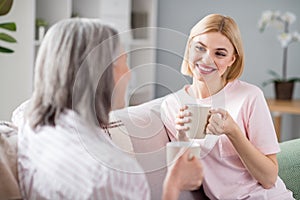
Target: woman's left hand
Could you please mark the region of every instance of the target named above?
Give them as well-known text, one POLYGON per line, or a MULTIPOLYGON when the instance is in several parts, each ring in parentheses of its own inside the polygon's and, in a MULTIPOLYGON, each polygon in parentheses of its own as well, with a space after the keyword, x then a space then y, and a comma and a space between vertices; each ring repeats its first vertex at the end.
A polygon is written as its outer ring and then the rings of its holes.
POLYGON ((219 108, 215 109, 211 109, 207 127, 206 132, 211 134, 218 135, 225 134, 227 135, 232 133, 235 132, 238 127, 238 126, 231 116, 226 110, 219 108))

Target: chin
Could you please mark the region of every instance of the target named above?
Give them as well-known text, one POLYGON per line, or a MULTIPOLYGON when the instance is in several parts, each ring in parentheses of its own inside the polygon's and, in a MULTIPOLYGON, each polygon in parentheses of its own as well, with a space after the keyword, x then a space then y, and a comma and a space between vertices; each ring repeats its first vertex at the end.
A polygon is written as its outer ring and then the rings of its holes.
POLYGON ((204 81, 208 79, 203 75, 196 74, 198 75, 193 74, 193 78, 197 80, 197 81, 206 82, 204 81))

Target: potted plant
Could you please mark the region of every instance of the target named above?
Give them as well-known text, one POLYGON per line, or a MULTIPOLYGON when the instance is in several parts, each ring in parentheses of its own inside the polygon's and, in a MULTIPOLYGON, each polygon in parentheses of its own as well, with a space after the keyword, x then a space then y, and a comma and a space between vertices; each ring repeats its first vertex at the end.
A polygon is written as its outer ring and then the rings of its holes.
POLYGON ((35 21, 36 31, 35 30, 36 34, 36 39, 39 41, 41 41, 43 38, 45 34, 47 26, 48 26, 48 22, 41 18, 37 18, 35 21))
MULTIPOLYGON (((0 0, 0 16, 2 16, 8 14, 12 6, 13 2, 13 0, 0 0)), ((17 42, 15 38, 4 32, 0 32, 0 40, 10 43, 15 43, 17 42)), ((0 23, 0 27, 1 29, 5 29, 9 31, 16 31, 16 24, 13 22, 6 22, 4 23, 0 23)), ((4 47, 0 45, 0 52, 3 53, 12 53, 15 51, 7 47, 4 47)))
POLYGON ((294 14, 290 12, 282 13, 278 11, 267 11, 263 12, 261 17, 259 21, 259 28, 262 33, 266 27, 271 26, 276 28, 280 31, 278 35, 278 39, 283 49, 282 75, 281 76, 273 70, 269 70, 269 72, 274 78, 263 83, 263 87, 264 86, 270 83, 274 83, 275 87, 275 91, 276 99, 292 99, 294 84, 296 81, 300 81, 300 78, 287 78, 287 63, 288 47, 291 43, 300 41, 300 34, 296 31, 292 33, 290 31, 290 25, 295 22, 296 18, 294 14))

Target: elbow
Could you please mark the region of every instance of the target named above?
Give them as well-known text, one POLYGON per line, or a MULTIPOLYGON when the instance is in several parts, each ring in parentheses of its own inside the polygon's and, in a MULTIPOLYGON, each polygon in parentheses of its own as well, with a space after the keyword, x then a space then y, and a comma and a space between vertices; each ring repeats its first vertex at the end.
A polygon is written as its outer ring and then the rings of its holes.
POLYGON ((277 166, 273 169, 275 170, 270 170, 270 173, 269 174, 264 176, 265 177, 260 183, 264 189, 268 189, 272 188, 275 184, 277 180, 278 176, 278 165, 275 165, 277 166))
POLYGON ((273 176, 275 177, 270 177, 269 179, 264 181, 265 182, 261 182, 261 184, 264 189, 268 189, 272 188, 275 184, 277 180, 277 176, 273 176))
POLYGON ((273 187, 275 185, 273 184, 264 184, 261 186, 265 189, 269 189, 273 187))

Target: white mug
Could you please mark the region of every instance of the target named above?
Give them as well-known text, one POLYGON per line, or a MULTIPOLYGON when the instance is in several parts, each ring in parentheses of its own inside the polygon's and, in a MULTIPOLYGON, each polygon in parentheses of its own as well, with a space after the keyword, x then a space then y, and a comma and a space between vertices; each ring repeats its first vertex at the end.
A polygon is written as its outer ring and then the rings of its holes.
POLYGON ((185 150, 189 149, 191 154, 190 157, 196 156, 194 157, 199 158, 200 158, 200 144, 197 143, 193 141, 176 141, 174 142, 168 142, 166 145, 166 158, 167 166, 169 166, 173 164, 181 155, 180 152, 185 152, 185 150), (180 150, 183 149, 182 151, 180 150))
POLYGON ((211 108, 211 106, 210 105, 192 104, 187 104, 188 108, 188 110, 190 113, 191 111, 190 122, 186 123, 186 126, 190 128, 186 131, 187 136, 191 139, 203 139, 205 136, 205 130, 207 123, 209 112, 209 111, 211 108))

